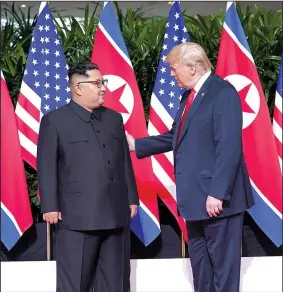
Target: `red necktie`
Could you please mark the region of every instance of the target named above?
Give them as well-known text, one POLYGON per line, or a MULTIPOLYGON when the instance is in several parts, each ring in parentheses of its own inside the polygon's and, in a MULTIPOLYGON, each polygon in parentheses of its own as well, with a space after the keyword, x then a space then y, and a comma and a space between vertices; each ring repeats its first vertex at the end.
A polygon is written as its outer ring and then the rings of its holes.
POLYGON ((178 135, 178 139, 177 141, 179 142, 180 135, 182 130, 185 119, 190 107, 192 104, 194 99, 195 93, 196 93, 194 89, 191 89, 191 91, 188 97, 184 112, 183 113, 180 124, 178 135))

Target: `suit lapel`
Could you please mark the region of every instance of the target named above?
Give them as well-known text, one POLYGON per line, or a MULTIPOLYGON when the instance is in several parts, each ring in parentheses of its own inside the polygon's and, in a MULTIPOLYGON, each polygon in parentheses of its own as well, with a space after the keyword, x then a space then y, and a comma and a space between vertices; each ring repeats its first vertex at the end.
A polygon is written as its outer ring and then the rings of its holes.
POLYGON ((173 139, 173 148, 175 148, 177 141, 178 134, 181 120, 182 114, 184 110, 187 100, 188 97, 190 93, 190 90, 189 90, 185 92, 182 99, 181 100, 179 109, 177 113, 176 122, 176 124, 173 139))
MULTIPOLYGON (((183 138, 191 122, 191 121, 199 106, 207 94, 208 93, 208 89, 210 85, 210 81, 212 80, 212 76, 214 75, 210 75, 201 88, 198 92, 191 106, 185 119, 181 134, 180 135, 179 144, 183 138)), ((177 132, 175 136, 176 137, 175 144, 177 148, 179 146, 176 144, 178 135, 178 133, 181 119, 181 117, 179 122, 178 120, 178 128, 176 128, 177 132)))

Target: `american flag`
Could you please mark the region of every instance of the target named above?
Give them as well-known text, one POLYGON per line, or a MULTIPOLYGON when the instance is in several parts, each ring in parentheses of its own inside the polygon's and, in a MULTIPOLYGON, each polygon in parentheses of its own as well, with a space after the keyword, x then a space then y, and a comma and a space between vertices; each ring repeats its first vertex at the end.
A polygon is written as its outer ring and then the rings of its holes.
POLYGON ((17 117, 18 131, 22 152, 23 159, 36 170, 36 161, 37 145, 40 121, 43 115, 69 102, 71 95, 69 81, 67 73, 68 67, 66 61, 51 13, 47 3, 42 1, 39 11, 39 14, 33 34, 32 42, 30 48, 18 99, 15 112, 17 117))
MULTIPOLYGON (((170 66, 165 61, 167 55, 173 47, 182 43, 189 42, 190 38, 185 25, 179 4, 179 2, 174 2, 169 12, 168 20, 161 53, 153 92, 151 98, 150 113, 149 118, 148 131, 149 135, 157 135, 162 134, 170 130, 178 110, 181 97, 185 90, 179 88, 175 78, 170 75, 170 66)), ((154 173, 161 185, 159 189, 159 196, 177 220, 182 231, 186 239, 187 237, 186 228, 183 219, 178 214, 176 200, 176 188, 174 175, 173 158, 173 151, 162 154, 152 156, 152 164, 154 173)))
POLYGON ((282 172, 282 69, 283 71, 282 64, 282 56, 281 59, 279 73, 277 87, 276 92, 274 109, 273 124, 273 129, 278 155, 278 157, 281 169, 281 174, 282 172))

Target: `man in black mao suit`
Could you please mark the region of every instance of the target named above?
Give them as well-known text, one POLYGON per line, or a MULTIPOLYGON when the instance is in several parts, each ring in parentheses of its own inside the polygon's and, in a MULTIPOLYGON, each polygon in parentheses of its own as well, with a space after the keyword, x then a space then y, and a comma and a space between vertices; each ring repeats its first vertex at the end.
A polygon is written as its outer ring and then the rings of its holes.
POLYGON ((69 69, 69 77, 71 85, 72 99, 69 104, 47 114, 42 118, 39 134, 37 161, 38 178, 43 219, 50 224, 58 224, 58 231, 56 236, 57 292, 88 292, 98 264, 104 279, 105 292, 128 292, 129 267, 130 263, 128 237, 130 218, 136 215, 139 200, 128 147, 125 135, 122 117, 119 113, 102 106, 107 85, 107 81, 103 79, 96 64, 88 63, 80 63, 69 69))

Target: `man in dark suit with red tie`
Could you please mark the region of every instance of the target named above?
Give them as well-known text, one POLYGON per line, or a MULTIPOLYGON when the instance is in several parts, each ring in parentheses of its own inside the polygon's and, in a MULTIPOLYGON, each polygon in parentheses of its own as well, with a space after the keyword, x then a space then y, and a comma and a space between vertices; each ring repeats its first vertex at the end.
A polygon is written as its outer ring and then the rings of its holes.
POLYGON ((174 166, 176 181, 176 192, 178 209, 181 215, 186 221, 189 239, 188 247, 193 273, 195 292, 238 292, 240 280, 241 248, 243 219, 244 212, 254 204, 249 178, 243 152, 242 137, 242 114, 241 103, 237 92, 233 86, 226 81, 215 75, 211 74, 211 64, 205 52, 197 43, 184 43, 174 48, 168 55, 166 59, 171 68, 171 74, 175 77, 179 87, 188 89, 182 98, 178 112, 170 131, 161 135, 148 137, 135 140, 130 134, 126 133, 130 150, 136 152, 137 157, 141 158, 173 150, 174 156, 174 166))

